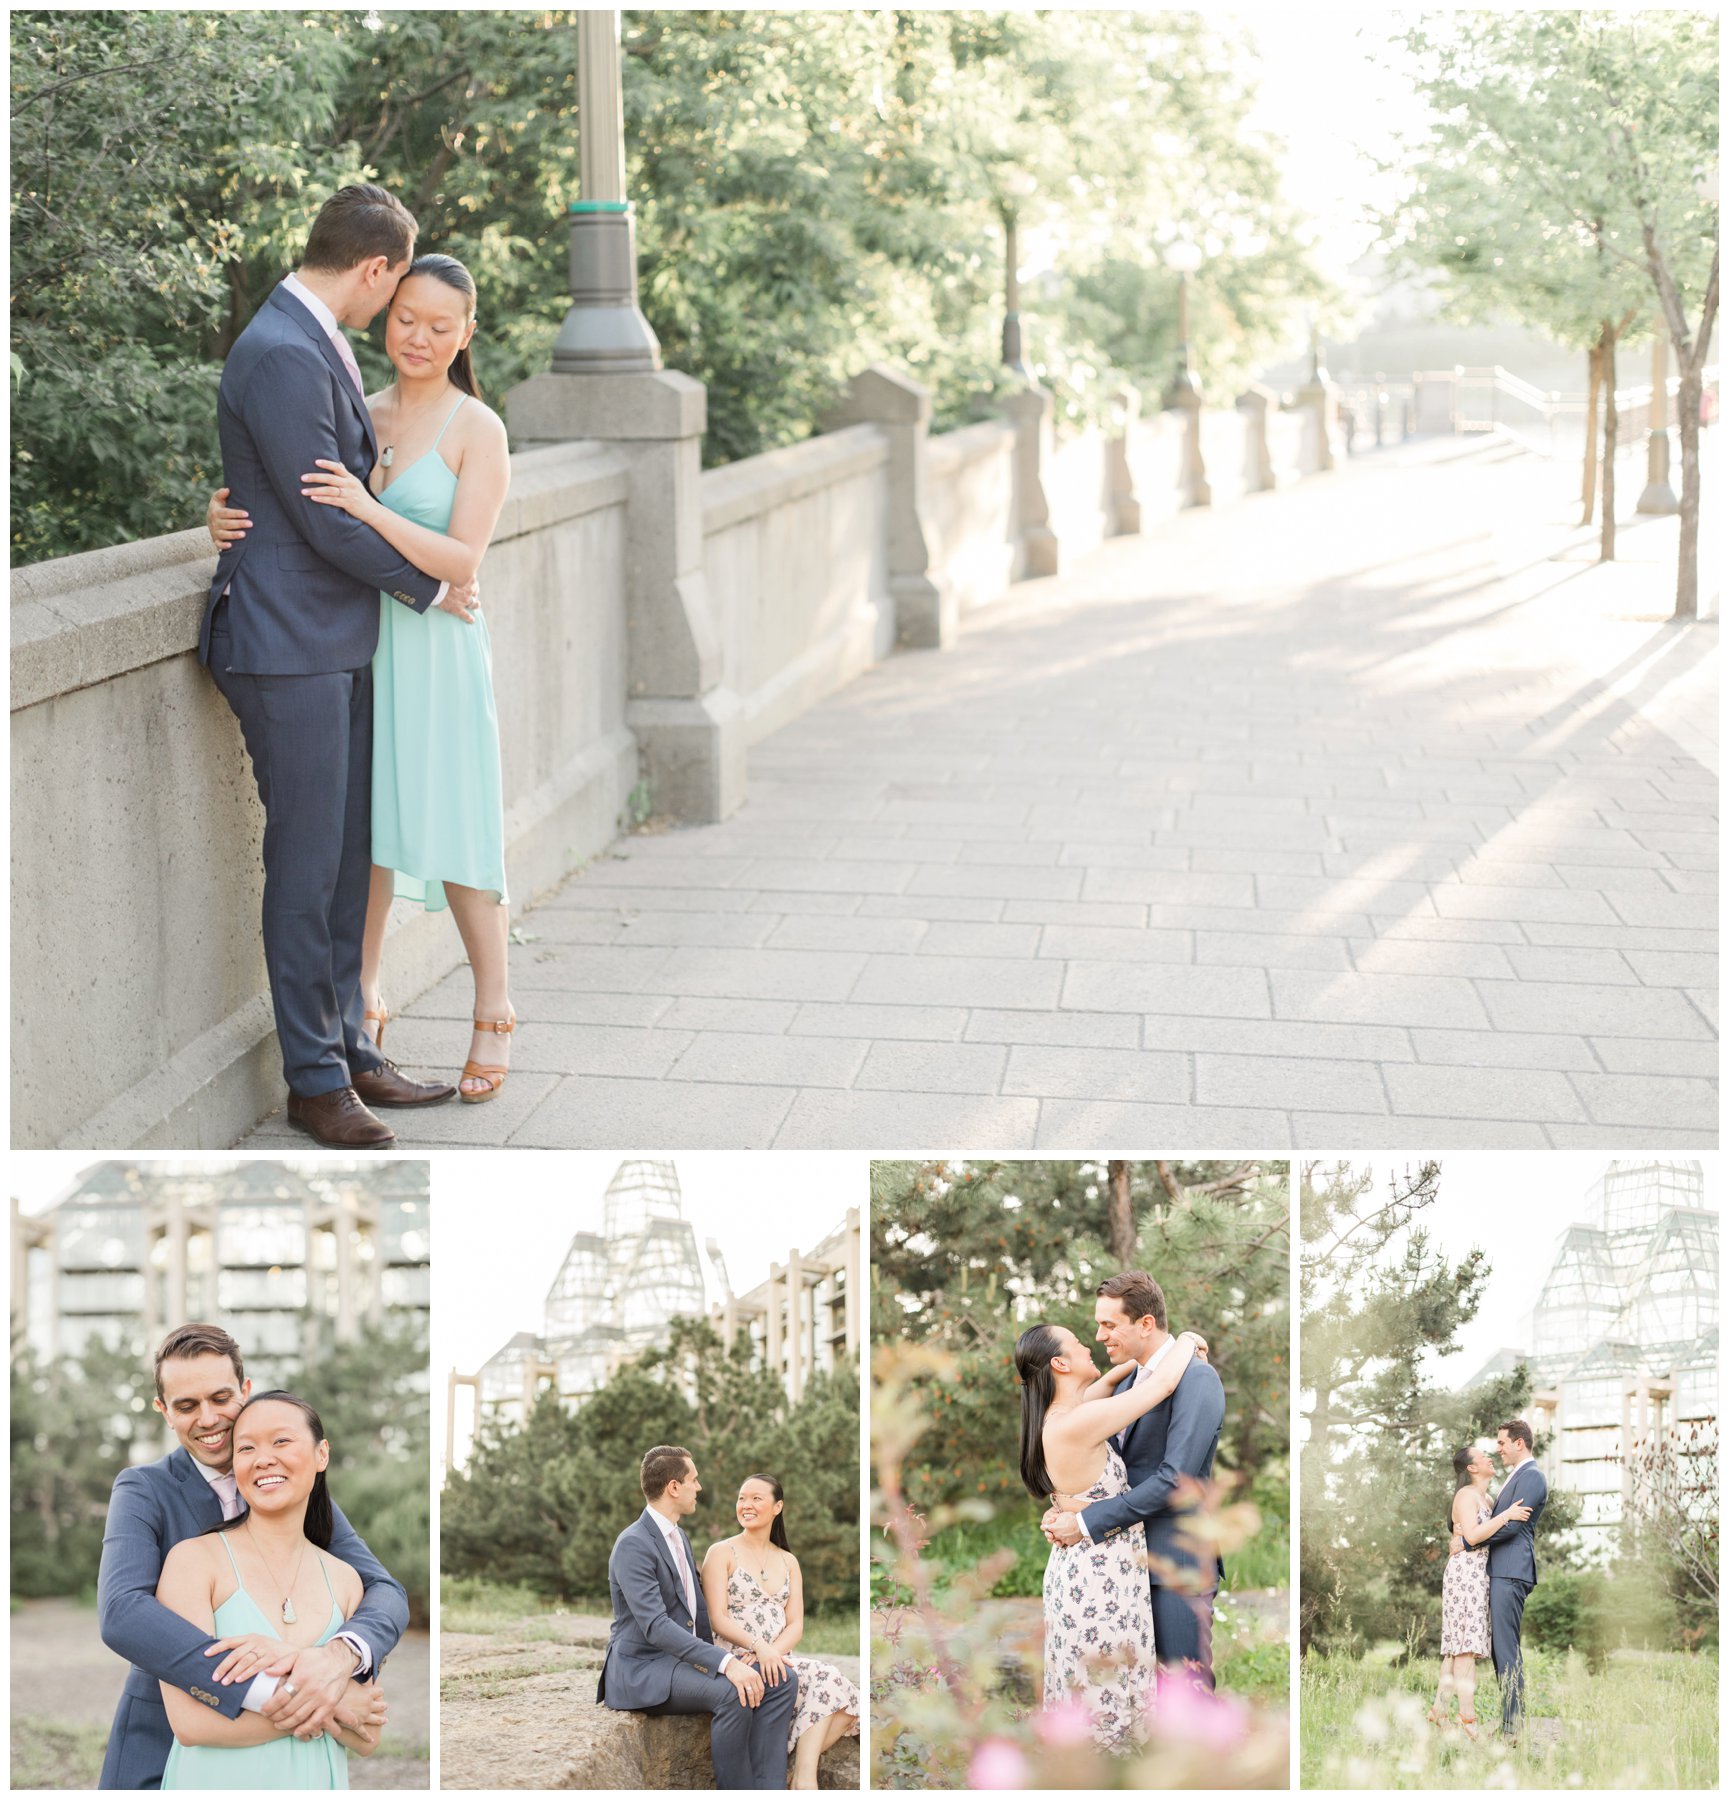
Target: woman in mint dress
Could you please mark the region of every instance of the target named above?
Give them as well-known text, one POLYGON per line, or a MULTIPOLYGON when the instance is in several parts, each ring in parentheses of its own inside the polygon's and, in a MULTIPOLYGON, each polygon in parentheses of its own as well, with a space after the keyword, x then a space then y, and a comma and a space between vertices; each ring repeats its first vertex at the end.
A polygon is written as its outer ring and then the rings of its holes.
MULTIPOLYGON (((433 911, 450 908, 475 979, 474 1034, 458 1091, 465 1102, 490 1101, 503 1085, 514 1017, 507 985, 508 906, 504 866, 502 780, 488 626, 478 606, 470 622, 435 607, 419 615, 381 593, 380 638, 374 661, 372 875, 362 961, 364 1007, 381 1048, 389 1015, 380 993, 383 950, 392 900, 405 897, 433 911)), ((505 425, 480 399, 468 348, 475 326, 475 285, 463 264, 448 256, 426 255, 411 264, 387 313, 385 344, 398 379, 366 400, 382 452, 368 487, 337 462, 321 460, 304 476, 308 503, 338 506, 377 531, 419 569, 442 580, 463 581, 478 567, 496 526, 510 480, 505 425)), ((210 504, 210 530, 220 547, 245 533, 245 512, 224 506, 225 490, 210 504)))
MULTIPOLYGON (((330 1450, 315 1410, 292 1395, 275 1391, 251 1399, 234 1420, 234 1477, 247 1512, 209 1533, 174 1545, 164 1562, 155 1597, 169 1609, 220 1638, 256 1635, 303 1647, 326 1643, 362 1601, 361 1576, 327 1552, 333 1516, 325 1482, 330 1450)), ((227 1718, 165 1682, 161 1690, 175 1740, 160 1785, 166 1790, 347 1789, 347 1753, 371 1754, 378 1739, 339 1727, 307 1742, 280 1732, 258 1712, 227 1718)))

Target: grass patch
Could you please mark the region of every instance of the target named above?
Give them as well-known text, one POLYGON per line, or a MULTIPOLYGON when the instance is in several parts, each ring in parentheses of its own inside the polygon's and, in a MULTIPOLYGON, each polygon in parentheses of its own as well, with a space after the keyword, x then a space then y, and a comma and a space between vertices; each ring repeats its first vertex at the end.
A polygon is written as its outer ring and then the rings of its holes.
POLYGON ((802 1638, 796 1653, 817 1656, 860 1656, 862 1651, 859 1615, 855 1609, 829 1609, 806 1616, 802 1638))
POLYGON ((1291 1583, 1289 1520, 1264 1514, 1263 1530, 1245 1545, 1225 1559, 1225 1585, 1227 1589, 1287 1589, 1291 1583))
POLYGON ((14 1715, 11 1724, 11 1786, 15 1789, 53 1788, 58 1789, 96 1789, 105 1751, 109 1728, 104 1725, 83 1725, 14 1715))
POLYGON ((1498 1715, 1486 1661, 1479 1664, 1480 1743, 1473 1744, 1454 1728, 1438 1733, 1422 1718, 1435 1690, 1438 1662, 1396 1664, 1391 1646, 1358 1657, 1312 1654, 1302 1664, 1301 1780, 1303 1786, 1396 1789, 1490 1787, 1677 1790, 1716 1787, 1718 1762, 1717 1654, 1627 1650, 1612 1653, 1604 1674, 1592 1675, 1578 1652, 1526 1651, 1528 1724, 1517 1751, 1506 1750, 1486 1727, 1498 1715))
POLYGON ((444 1578, 440 1584, 441 1628, 452 1632, 491 1635, 507 1631, 530 1637, 557 1635, 551 1630, 538 1633, 531 1628, 537 1618, 550 1619, 561 1613, 593 1614, 604 1618, 610 1614, 610 1600, 582 1597, 565 1601, 548 1600, 524 1586, 494 1583, 481 1578, 444 1578))
POLYGON ((1219 1617, 1215 1618, 1213 1645, 1215 1677, 1218 1689, 1281 1708, 1290 1705, 1290 1650, 1281 1630, 1263 1617, 1234 1606, 1228 1593, 1220 1596, 1219 1617))

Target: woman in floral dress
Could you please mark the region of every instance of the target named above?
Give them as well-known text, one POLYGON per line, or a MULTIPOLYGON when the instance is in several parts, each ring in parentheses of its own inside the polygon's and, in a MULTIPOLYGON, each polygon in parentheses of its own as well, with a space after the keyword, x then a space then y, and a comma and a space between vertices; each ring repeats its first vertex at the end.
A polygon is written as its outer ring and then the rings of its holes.
POLYGON ((757 1665, 768 1685, 777 1685, 790 1669, 798 1678, 797 1707, 788 1729, 791 1787, 817 1789, 821 1754, 841 1738, 859 1734, 859 1693, 856 1686, 828 1662, 792 1654, 803 1633, 802 1577, 799 1564, 788 1548, 782 1484, 772 1476, 754 1475, 741 1484, 735 1507, 740 1533, 711 1545, 701 1571, 706 1604, 717 1642, 737 1646, 743 1658, 757 1665))
POLYGON ((1492 1518, 1489 1488, 1493 1468, 1487 1453, 1473 1445, 1454 1453, 1456 1485, 1450 1516, 1451 1529, 1463 1542, 1462 1549, 1449 1557, 1442 1581, 1441 1670, 1436 1699, 1427 1717, 1438 1726, 1447 1722, 1449 1693, 1457 1696, 1459 1725, 1474 1742, 1478 1738, 1474 1708, 1476 1658, 1491 1655, 1490 1581, 1488 1567, 1488 1539, 1506 1523, 1530 1518, 1530 1507, 1514 1505, 1492 1518))
MULTIPOLYGON (((1132 1750, 1144 1735, 1155 1668, 1154 1629, 1143 1527, 1138 1523, 1097 1545, 1053 1546, 1044 1578, 1045 1646, 1044 1706, 1049 1709, 1078 1701, 1085 1707, 1096 1743, 1108 1750, 1132 1750)), ((1035 1325, 1020 1335, 1014 1359, 1021 1388, 1021 1471, 1023 1483, 1036 1499, 1073 1509, 1128 1491, 1130 1483, 1112 1438, 1170 1394, 1204 1340, 1184 1332, 1142 1380, 1134 1361, 1116 1366, 1100 1379, 1090 1350, 1065 1326, 1035 1325)))

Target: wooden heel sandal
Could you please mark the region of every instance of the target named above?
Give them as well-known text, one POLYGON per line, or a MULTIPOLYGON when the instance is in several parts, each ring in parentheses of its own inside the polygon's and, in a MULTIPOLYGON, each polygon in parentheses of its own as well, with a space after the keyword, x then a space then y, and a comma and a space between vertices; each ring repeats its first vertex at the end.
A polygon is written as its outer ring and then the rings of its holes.
POLYGON ((376 1029, 373 1035, 373 1042, 376 1047, 381 1049, 385 1029, 391 1016, 387 1006, 381 999, 377 1011, 366 1010, 362 1020, 375 1023, 376 1029))
MULTIPOLYGON (((503 1086, 508 1073, 508 1065, 480 1065, 471 1058, 464 1064, 458 1087, 458 1098, 465 1103, 483 1103, 494 1098, 503 1086), (470 1092, 459 1086, 460 1080, 475 1079, 485 1081, 488 1085, 480 1091, 470 1092)), ((507 1021, 493 1021, 473 1020, 474 1029, 504 1035, 514 1033, 517 1021, 513 1010, 507 1021)))

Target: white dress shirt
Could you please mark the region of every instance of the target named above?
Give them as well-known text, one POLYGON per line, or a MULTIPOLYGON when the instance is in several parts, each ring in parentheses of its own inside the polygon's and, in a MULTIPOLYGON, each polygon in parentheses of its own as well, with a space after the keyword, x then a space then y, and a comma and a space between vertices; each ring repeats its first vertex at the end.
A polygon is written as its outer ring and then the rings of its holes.
MULTIPOLYGON (((194 1465, 218 1498, 225 1521, 238 1518, 244 1509, 232 1471, 218 1470, 194 1459, 194 1465)), ((259 1711, 277 1690, 281 1678, 266 1673, 254 1676, 242 1700, 242 1710, 259 1711)), ((371 1667, 371 1650, 365 1640, 355 1633, 337 1633, 331 1641, 340 1641, 353 1648, 358 1658, 355 1674, 357 1678, 364 1675, 371 1667)))

